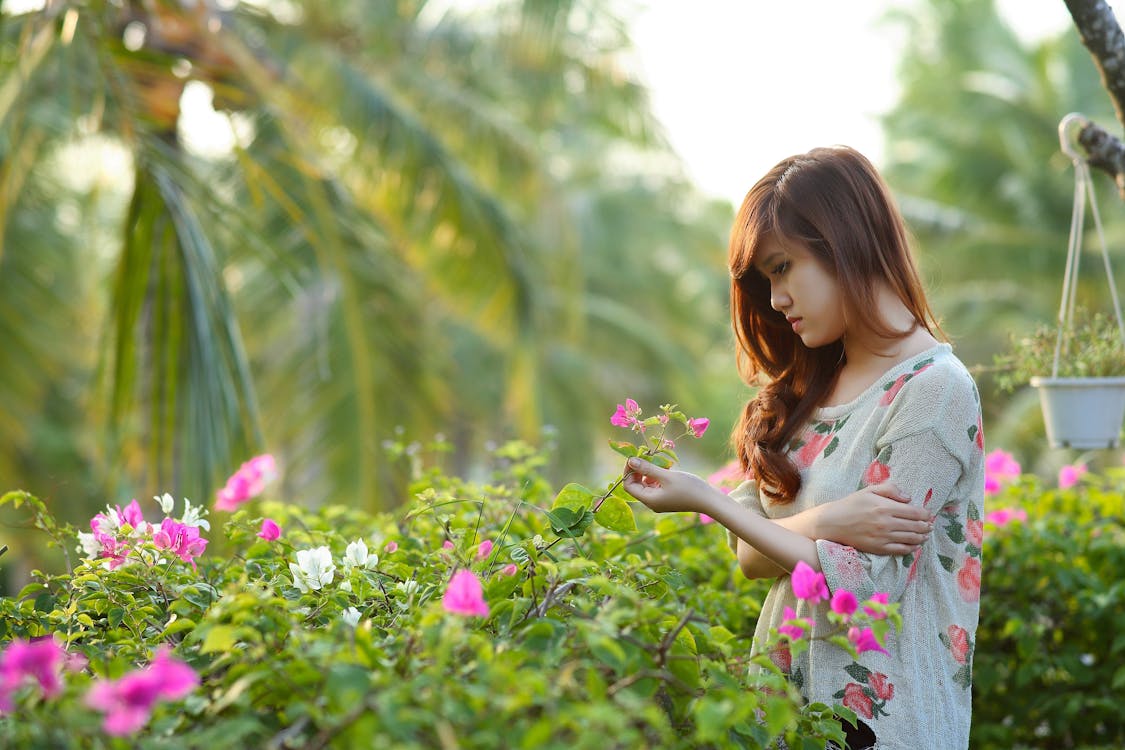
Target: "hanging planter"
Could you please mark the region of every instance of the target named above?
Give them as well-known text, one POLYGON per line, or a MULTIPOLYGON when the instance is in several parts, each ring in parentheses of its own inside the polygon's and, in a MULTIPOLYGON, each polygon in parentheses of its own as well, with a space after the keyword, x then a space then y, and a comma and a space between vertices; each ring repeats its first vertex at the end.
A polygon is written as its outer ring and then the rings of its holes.
POLYGON ((1125 419, 1125 376, 1119 377, 1033 377, 1030 382, 1038 390, 1049 444, 1053 447, 1063 447, 1083 450, 1114 448, 1118 446, 1122 423, 1125 419))
POLYGON ((1014 354, 999 361, 1016 371, 1006 378, 1010 385, 1016 378, 1030 376, 1030 383, 1039 393, 1049 445, 1054 448, 1068 448, 1085 450, 1114 448, 1119 445, 1125 414, 1125 328, 1088 165, 1069 141, 1068 130, 1071 125, 1087 122, 1081 115, 1069 114, 1058 124, 1062 150, 1072 159, 1075 167, 1075 187, 1071 229, 1057 329, 1042 328, 1035 335, 1018 343, 1014 354), (1081 310, 1076 316, 1075 298, 1087 195, 1094 220, 1116 320, 1100 315, 1089 316, 1081 310))

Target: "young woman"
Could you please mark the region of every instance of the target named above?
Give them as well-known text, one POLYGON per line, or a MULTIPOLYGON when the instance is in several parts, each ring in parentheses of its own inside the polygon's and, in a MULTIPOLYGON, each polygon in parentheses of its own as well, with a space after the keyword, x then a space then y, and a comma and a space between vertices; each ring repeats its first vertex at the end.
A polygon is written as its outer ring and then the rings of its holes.
POLYGON ((732 440, 743 468, 752 479, 727 496, 698 477, 630 458, 624 489, 655 511, 702 511, 730 530, 741 569, 750 578, 777 577, 762 609, 755 640, 782 622, 786 605, 815 621, 813 635, 830 630, 826 603, 811 605, 794 597, 787 577, 800 560, 824 573, 830 590, 849 589, 862 600, 879 591, 901 606, 903 629, 887 638, 887 654, 868 650, 855 661, 837 646, 818 640, 800 658, 771 654, 811 702, 842 703, 856 712, 862 724, 855 731, 845 722, 850 748, 967 749, 971 703, 971 668, 979 604, 984 473, 979 396, 972 378, 941 335, 925 298, 901 218, 882 179, 867 159, 848 147, 818 149, 783 160, 749 190, 736 219, 730 242, 731 308, 741 374, 761 387, 745 408, 732 440))

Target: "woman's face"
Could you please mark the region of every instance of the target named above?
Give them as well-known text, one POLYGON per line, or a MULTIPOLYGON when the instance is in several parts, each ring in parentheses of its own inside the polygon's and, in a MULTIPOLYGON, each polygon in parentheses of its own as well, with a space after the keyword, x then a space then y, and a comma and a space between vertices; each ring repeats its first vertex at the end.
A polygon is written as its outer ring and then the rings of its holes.
POLYGON ((821 264, 808 248, 798 243, 781 244, 775 237, 765 239, 759 250, 754 265, 769 282, 771 307, 786 318, 795 333, 809 349, 824 346, 842 339, 846 329, 844 299, 835 276, 821 264))

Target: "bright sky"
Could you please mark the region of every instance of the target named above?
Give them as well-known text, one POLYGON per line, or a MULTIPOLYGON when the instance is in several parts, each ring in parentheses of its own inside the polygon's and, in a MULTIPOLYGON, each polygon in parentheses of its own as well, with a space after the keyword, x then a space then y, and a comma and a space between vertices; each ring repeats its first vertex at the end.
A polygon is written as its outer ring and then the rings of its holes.
MULTIPOLYGON (((788 0, 693 0, 689 3, 653 0, 642 3, 631 25, 643 75, 649 84, 655 113, 695 182, 708 194, 739 204, 750 185, 783 157, 820 145, 847 144, 858 149, 880 164, 884 140, 877 117, 892 106, 898 94, 894 71, 904 40, 897 26, 879 22, 890 7, 912 7, 917 0, 788 0)), ((1019 36, 1034 39, 1069 28, 1072 22, 1062 0, 997 0, 997 6, 1019 36)))

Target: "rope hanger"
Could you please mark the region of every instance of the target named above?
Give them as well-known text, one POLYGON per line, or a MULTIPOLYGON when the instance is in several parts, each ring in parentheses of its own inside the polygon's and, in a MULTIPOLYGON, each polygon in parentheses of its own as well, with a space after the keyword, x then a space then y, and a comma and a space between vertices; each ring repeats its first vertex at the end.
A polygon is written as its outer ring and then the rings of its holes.
POLYGON ((1069 330, 1073 323, 1086 201, 1088 196, 1098 238, 1117 323, 1124 345, 1125 341, 1125 321, 1116 289, 1106 242, 1094 191, 1094 186, 1089 167, 1085 159, 1070 140, 1069 130, 1073 124, 1085 125, 1090 121, 1078 113, 1069 113, 1061 120, 1058 127, 1061 150, 1071 158, 1075 169, 1075 187, 1062 298, 1058 315, 1059 326, 1052 368, 1052 377, 1057 377, 1059 363, 1065 331, 1069 330))

